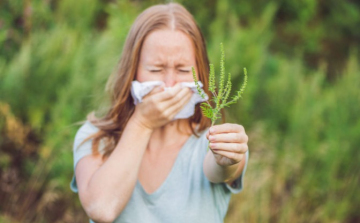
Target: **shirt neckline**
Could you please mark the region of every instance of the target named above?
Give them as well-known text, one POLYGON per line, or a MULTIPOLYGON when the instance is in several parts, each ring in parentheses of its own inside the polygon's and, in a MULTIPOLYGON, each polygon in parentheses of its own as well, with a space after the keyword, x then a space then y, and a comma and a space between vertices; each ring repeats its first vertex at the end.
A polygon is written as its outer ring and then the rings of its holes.
POLYGON ((144 189, 139 180, 137 178, 136 186, 139 190, 143 196, 149 199, 155 199, 158 197, 167 190, 167 186, 173 177, 174 173, 177 168, 179 161, 180 163, 181 158, 186 151, 188 149, 186 149, 192 140, 195 136, 192 133, 182 146, 169 173, 166 178, 162 183, 155 191, 151 193, 147 193, 144 189))

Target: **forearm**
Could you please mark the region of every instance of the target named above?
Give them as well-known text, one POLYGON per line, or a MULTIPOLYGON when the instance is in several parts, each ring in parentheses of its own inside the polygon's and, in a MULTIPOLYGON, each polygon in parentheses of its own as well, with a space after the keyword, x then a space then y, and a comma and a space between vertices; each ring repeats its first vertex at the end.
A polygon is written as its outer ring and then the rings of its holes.
POLYGON ((209 150, 205 157, 203 165, 203 169, 205 174, 209 181, 213 182, 214 183, 226 182, 227 183, 231 182, 240 176, 242 172, 246 162, 246 155, 239 163, 227 166, 222 166, 218 165, 215 158, 213 153, 209 150))
POLYGON ((152 131, 148 129, 140 127, 133 119, 130 119, 122 134, 121 138, 112 153, 108 158, 92 175, 83 191, 83 202, 85 205, 88 213, 96 213, 93 215, 98 216, 103 214, 112 216, 111 219, 117 216, 125 207, 130 198, 136 183, 138 173, 142 159, 144 153, 151 135, 152 131))

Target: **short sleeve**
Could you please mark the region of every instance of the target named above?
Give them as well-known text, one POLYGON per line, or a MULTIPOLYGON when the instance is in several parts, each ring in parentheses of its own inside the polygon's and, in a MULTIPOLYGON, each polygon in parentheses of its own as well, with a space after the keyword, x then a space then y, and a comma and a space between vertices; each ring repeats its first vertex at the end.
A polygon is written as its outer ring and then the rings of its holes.
POLYGON ((71 190, 76 193, 78 192, 77 184, 76 183, 75 170, 76 166, 79 161, 79 160, 88 155, 92 154, 92 140, 87 140, 87 141, 83 143, 84 140, 91 135, 96 133, 97 131, 98 133, 98 128, 94 126, 89 122, 88 121, 84 124, 83 124, 77 132, 75 138, 73 146, 74 174, 71 182, 70 185, 71 190))
POLYGON ((231 187, 229 184, 225 184, 227 189, 232 193, 236 194, 242 191, 243 187, 244 176, 247 168, 247 165, 249 161, 249 151, 247 151, 246 154, 246 160, 245 165, 241 174, 237 179, 232 182, 231 187))

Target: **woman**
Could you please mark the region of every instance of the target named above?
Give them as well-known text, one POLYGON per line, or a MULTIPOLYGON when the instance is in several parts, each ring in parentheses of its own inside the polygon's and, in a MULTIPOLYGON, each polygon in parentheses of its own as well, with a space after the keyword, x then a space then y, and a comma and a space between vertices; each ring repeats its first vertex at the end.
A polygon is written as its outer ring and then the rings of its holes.
POLYGON ((189 101, 193 93, 188 87, 181 87, 181 82, 193 82, 191 67, 195 68, 198 78, 204 85, 204 89, 208 89, 209 64, 204 39, 191 14, 179 4, 170 4, 150 7, 138 16, 127 37, 117 72, 108 82, 113 103, 104 118, 98 119, 92 115, 88 116, 88 121, 77 132, 74 145, 74 164, 76 181, 73 177, 72 190, 78 192, 83 208, 92 220, 98 222, 222 222, 226 213, 231 193, 239 192, 242 188, 242 180, 248 155, 247 148, 247 136, 242 126, 235 124, 224 124, 211 127, 208 119, 202 116, 197 104, 195 114, 187 119, 173 119, 189 101), (150 81, 162 81, 165 85, 156 87, 135 106, 130 91, 133 80, 143 83, 150 81), (208 139, 211 150, 207 151, 208 139))

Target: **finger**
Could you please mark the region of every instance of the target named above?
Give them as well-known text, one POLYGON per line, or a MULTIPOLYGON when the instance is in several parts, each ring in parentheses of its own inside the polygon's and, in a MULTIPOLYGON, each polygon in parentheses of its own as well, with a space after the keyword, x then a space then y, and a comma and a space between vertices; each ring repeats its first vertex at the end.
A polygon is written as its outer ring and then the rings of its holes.
POLYGON ((239 133, 222 133, 209 135, 208 139, 209 139, 210 142, 214 142, 214 143, 218 142, 229 143, 247 143, 248 141, 248 136, 243 132, 239 133))
POLYGON ((190 101, 192 94, 193 93, 188 93, 178 101, 171 106, 169 106, 167 111, 166 111, 171 118, 171 119, 176 116, 186 104, 190 101))
POLYGON ((179 93, 182 89, 182 88, 180 83, 178 83, 170 89, 162 92, 159 94, 157 94, 156 99, 160 101, 163 101, 171 99, 179 93))
POLYGON ((182 103, 178 103, 184 100, 187 100, 188 102, 188 98, 191 97, 192 93, 189 89, 190 88, 183 88, 185 89, 181 89, 180 93, 174 98, 170 100, 160 101, 160 99, 159 95, 164 93, 166 92, 162 92, 157 94, 152 97, 145 99, 151 101, 152 101, 152 103, 156 108, 157 111, 161 113, 164 117, 168 117, 171 116, 172 112, 172 110, 168 111, 166 111, 174 105, 178 105, 174 108, 175 110, 178 106, 182 106, 182 103))
POLYGON ((191 97, 193 93, 189 88, 183 88, 179 93, 172 98, 168 100, 164 101, 163 106, 166 106, 164 107, 169 108, 173 106, 174 105, 179 104, 180 101, 186 97, 191 97))
POLYGON ((181 111, 186 104, 190 101, 192 95, 193 94, 189 92, 180 98, 180 100, 173 103, 168 107, 168 111, 171 115, 171 116, 175 117, 175 115, 181 111))
POLYGON ((236 161, 234 162, 233 163, 233 164, 241 162, 241 160, 244 158, 244 154, 240 154, 232 152, 224 151, 213 151, 215 155, 216 154, 221 155, 231 160, 236 161))
POLYGON ((226 124, 215 125, 210 128, 210 134, 227 133, 236 133, 245 132, 245 130, 243 126, 241 125, 229 123, 224 123, 226 124))
POLYGON ((156 86, 152 91, 151 90, 149 94, 146 95, 152 95, 157 93, 162 92, 164 91, 164 87, 162 86, 156 86))
POLYGON ((142 98, 144 99, 150 96, 164 91, 164 90, 163 86, 157 86, 151 91, 149 92, 151 93, 149 93, 142 98))
POLYGON ((247 152, 248 148, 247 144, 245 143, 210 143, 209 146, 213 151, 225 151, 238 153, 242 153, 242 154, 247 152))

